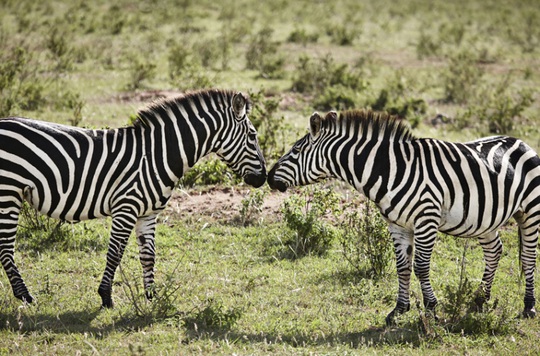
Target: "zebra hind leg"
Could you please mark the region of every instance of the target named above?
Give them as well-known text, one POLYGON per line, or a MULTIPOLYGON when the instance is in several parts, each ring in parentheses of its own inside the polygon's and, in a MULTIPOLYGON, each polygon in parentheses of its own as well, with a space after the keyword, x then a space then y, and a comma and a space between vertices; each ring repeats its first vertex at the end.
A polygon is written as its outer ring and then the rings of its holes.
POLYGON ((525 289, 523 317, 528 318, 532 318, 536 316, 535 303, 535 275, 537 252, 536 252, 539 234, 540 216, 540 206, 535 213, 525 214, 516 214, 514 217, 518 223, 520 243, 520 262, 522 267, 522 271, 525 277, 526 284, 525 289))
POLYGON ((108 249, 106 265, 102 280, 98 289, 98 293, 102 299, 102 308, 113 308, 112 293, 112 284, 116 270, 119 265, 129 238, 131 232, 136 221, 136 215, 130 210, 128 211, 122 211, 119 213, 113 215, 111 232, 108 249))
POLYGON ((21 203, 17 204, 3 202, 0 206, 0 260, 10 282, 15 297, 27 303, 32 303, 33 299, 24 282, 14 261, 14 250, 16 234, 17 230, 19 213, 21 208, 21 203))
POLYGON ((484 253, 485 268, 481 285, 475 294, 476 294, 474 302, 479 311, 483 311, 483 306, 490 298, 492 285, 495 275, 503 250, 503 246, 497 231, 490 234, 480 237, 479 241, 484 253))
POLYGON ((136 232, 139 249, 140 260, 143 270, 143 282, 147 299, 150 300, 154 297, 154 276, 155 254, 155 231, 157 215, 150 215, 152 216, 143 217, 138 220, 136 226, 136 232))

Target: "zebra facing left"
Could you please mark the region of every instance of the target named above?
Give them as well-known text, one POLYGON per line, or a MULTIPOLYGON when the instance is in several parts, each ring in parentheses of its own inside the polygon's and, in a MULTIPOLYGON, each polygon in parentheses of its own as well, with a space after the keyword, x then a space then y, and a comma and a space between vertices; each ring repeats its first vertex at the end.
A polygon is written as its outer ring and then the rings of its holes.
POLYGON ((0 259, 16 297, 28 303, 33 301, 14 260, 14 248, 19 214, 24 200, 43 215, 72 222, 108 216, 113 217, 104 273, 98 291, 104 307, 112 307, 112 283, 131 231, 135 230, 143 272, 143 281, 147 297, 151 299, 154 280, 156 218, 165 207, 179 179, 202 157, 213 152, 249 185, 260 188, 266 181, 265 161, 257 141, 257 132, 248 117, 251 103, 245 94, 226 90, 203 90, 154 102, 137 113, 137 119, 132 126, 103 130, 91 130, 15 117, 0 119, 0 259))
POLYGON ((324 118, 315 112, 310 119, 310 132, 294 144, 290 151, 280 158, 267 175, 270 187, 284 191, 290 186, 310 184, 332 176, 347 182, 375 203, 387 221, 394 245, 398 278, 398 294, 396 306, 386 317, 387 324, 392 324, 396 316, 410 309, 409 289, 414 257, 414 272, 420 282, 425 308, 434 311, 437 301, 430 283, 430 261, 438 230, 456 236, 478 238, 484 252, 485 268, 482 280, 475 300, 479 308, 490 298, 492 283, 503 251, 498 229, 514 216, 519 228, 521 266, 525 277, 524 317, 532 317, 536 315, 534 284, 536 260, 536 250, 540 225, 540 158, 536 152, 521 140, 505 136, 491 137, 465 143, 452 143, 433 139, 417 138, 395 117, 371 111, 352 110, 340 113, 330 112, 324 118))

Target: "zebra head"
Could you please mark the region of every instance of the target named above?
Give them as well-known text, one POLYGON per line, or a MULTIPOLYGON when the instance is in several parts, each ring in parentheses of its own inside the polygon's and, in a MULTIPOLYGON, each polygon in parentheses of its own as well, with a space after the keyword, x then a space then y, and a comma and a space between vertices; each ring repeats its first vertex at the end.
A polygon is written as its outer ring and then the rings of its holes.
POLYGON ((229 119, 222 133, 222 140, 216 153, 234 172, 242 177, 247 184, 256 187, 262 186, 266 180, 266 174, 265 161, 261 150, 258 143, 257 132, 255 128, 248 117, 249 109, 250 105, 247 97, 243 94, 239 92, 233 95, 227 115, 229 119))
POLYGON ((309 133, 297 141, 288 152, 279 159, 277 163, 273 166, 268 175, 268 182, 271 188, 284 192, 289 186, 305 185, 317 182, 331 176, 326 164, 327 160, 324 147, 329 132, 323 128, 323 122, 330 117, 337 118, 337 112, 329 112, 324 119, 315 111, 310 118, 309 129, 309 133))

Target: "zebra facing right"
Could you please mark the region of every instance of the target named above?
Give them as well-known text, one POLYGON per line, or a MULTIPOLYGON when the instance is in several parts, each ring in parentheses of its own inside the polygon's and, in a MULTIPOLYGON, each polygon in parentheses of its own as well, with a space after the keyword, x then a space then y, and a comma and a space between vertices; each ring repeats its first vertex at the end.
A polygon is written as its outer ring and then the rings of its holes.
POLYGON ((456 236, 478 238, 484 251, 485 269, 476 300, 479 308, 490 298, 492 283, 503 251, 498 229, 512 217, 518 222, 520 243, 520 259, 526 283, 523 315, 530 318, 536 316, 534 284, 537 246, 540 223, 540 158, 536 152, 521 140, 509 137, 490 137, 466 143, 453 143, 432 139, 417 138, 396 118, 383 113, 355 110, 340 113, 330 112, 324 118, 315 112, 310 119, 310 132, 295 143, 290 151, 280 158, 268 174, 269 186, 284 192, 290 186, 310 184, 329 177, 339 178, 349 183, 375 203, 387 221, 394 244, 399 285, 396 307, 385 319, 388 324, 394 323, 395 316, 410 309, 409 288, 414 254, 414 272, 420 281, 425 307, 434 311, 437 301, 429 280, 430 262, 438 230, 456 236))
POLYGON ((164 209, 178 181, 201 157, 214 152, 236 173, 242 176, 247 184, 258 187, 266 182, 265 162, 258 144, 256 131, 248 117, 250 102, 243 94, 225 90, 204 90, 158 101, 139 111, 134 125, 118 129, 90 130, 21 118, 0 119, 0 260, 7 274, 15 296, 29 303, 33 300, 14 261, 14 249, 19 213, 24 200, 43 214, 66 221, 78 221, 112 215, 112 224, 105 269, 98 291, 104 307, 112 307, 112 282, 132 229, 136 232, 147 297, 151 298, 154 279, 156 217, 164 209))

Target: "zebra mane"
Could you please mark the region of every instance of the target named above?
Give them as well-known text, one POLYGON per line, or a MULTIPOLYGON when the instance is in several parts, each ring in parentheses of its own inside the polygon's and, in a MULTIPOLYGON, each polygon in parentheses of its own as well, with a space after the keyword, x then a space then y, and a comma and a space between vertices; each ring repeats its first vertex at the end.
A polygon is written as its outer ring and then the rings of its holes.
POLYGON ((381 112, 362 109, 364 110, 351 110, 340 112, 339 116, 337 115, 326 115, 323 121, 323 125, 330 123, 344 127, 346 131, 358 134, 364 133, 371 131, 372 135, 385 140, 402 141, 408 141, 415 138, 406 121, 401 119, 397 116, 388 114, 387 112, 381 112))
MULTIPOLYGON (((174 107, 183 107, 190 106, 191 102, 205 102, 208 106, 211 101, 215 107, 222 110, 225 110, 231 106, 233 96, 238 92, 232 90, 210 89, 201 90, 188 92, 178 95, 161 98, 154 101, 141 109, 139 109, 136 115, 136 119, 133 124, 135 126, 147 126, 149 123, 160 120, 159 112, 174 107)), ((246 111, 249 115, 252 106, 251 102, 248 98, 246 106, 246 111)))

